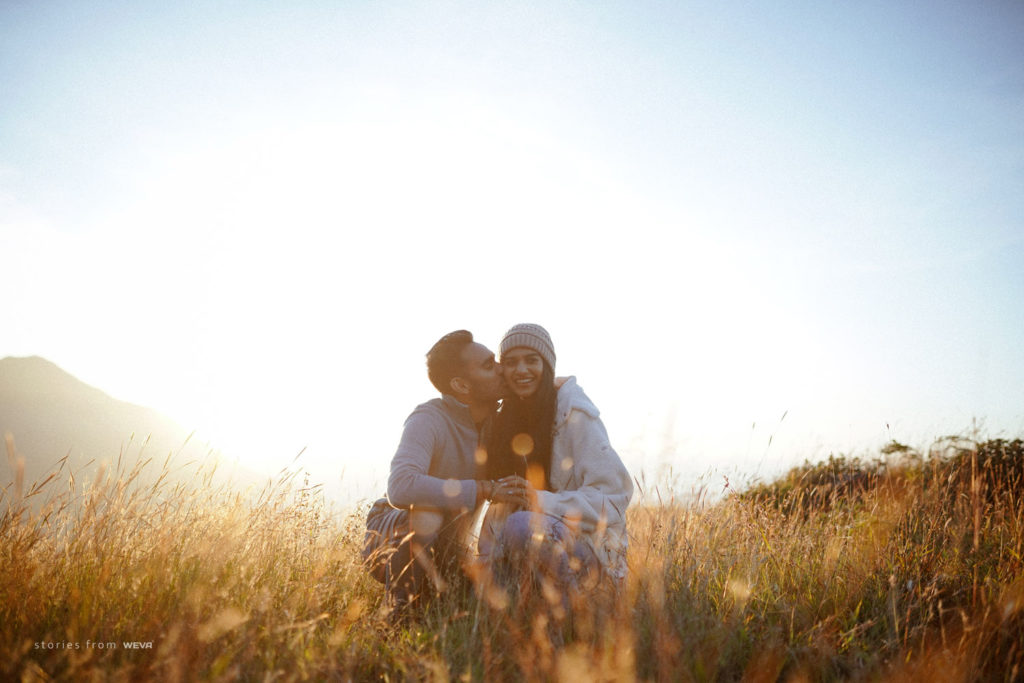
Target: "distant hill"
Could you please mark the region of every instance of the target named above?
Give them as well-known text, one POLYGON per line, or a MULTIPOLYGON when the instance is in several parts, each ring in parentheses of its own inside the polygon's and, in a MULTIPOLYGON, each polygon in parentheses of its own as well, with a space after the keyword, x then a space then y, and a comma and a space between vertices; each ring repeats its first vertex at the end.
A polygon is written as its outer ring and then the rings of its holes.
MULTIPOLYGON (((172 462, 179 465, 212 457, 211 446, 189 439, 190 432, 155 410, 114 399, 97 388, 87 385, 49 361, 39 357, 8 357, 0 360, 0 436, 12 434, 17 454, 25 460, 25 484, 30 484, 50 472, 61 458, 68 456, 66 470, 89 477, 104 460, 114 466, 121 456, 128 468, 141 456, 153 458, 157 471, 169 454, 176 454, 172 462)), ((0 452, 0 489, 13 480, 13 471, 6 452, 0 452)), ((253 473, 236 468, 225 473, 241 484, 253 483, 261 479, 253 473)))

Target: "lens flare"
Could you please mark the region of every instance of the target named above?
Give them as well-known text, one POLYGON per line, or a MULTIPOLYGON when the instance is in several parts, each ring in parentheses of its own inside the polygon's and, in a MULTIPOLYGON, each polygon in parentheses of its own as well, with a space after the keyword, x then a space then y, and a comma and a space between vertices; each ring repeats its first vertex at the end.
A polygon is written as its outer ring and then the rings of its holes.
POLYGON ((513 437, 511 444, 513 452, 520 456, 525 457, 534 451, 534 440, 528 433, 519 433, 513 437))
POLYGON ((460 481, 453 479, 449 479, 444 482, 442 489, 445 496, 451 498, 458 498, 462 490, 462 485, 460 481))
POLYGON ((527 466, 526 478, 534 489, 541 490, 545 488, 545 475, 543 466, 536 463, 532 463, 527 466))

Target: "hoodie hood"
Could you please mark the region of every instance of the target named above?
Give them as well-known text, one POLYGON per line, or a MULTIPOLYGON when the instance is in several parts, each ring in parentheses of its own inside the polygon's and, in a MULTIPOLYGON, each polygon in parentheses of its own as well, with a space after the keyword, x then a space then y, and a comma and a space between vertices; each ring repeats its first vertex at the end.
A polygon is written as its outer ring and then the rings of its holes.
POLYGON ((577 383, 575 376, 570 376, 557 393, 557 399, 555 421, 556 430, 567 422, 573 410, 578 410, 593 418, 598 418, 600 414, 599 410, 577 383))

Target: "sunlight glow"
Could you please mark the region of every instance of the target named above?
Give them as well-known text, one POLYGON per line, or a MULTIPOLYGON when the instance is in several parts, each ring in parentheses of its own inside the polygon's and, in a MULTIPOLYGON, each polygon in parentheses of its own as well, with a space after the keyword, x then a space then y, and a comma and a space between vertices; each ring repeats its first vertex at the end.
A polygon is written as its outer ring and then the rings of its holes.
POLYGON ((846 5, 809 13, 801 6, 584 4, 482 5, 466 8, 348 6, 206 7, 40 9, 31 3, 3 9, 0 129, 0 243, 6 355, 41 355, 117 398, 158 408, 246 464, 276 471, 296 459, 365 496, 380 492, 405 416, 437 393, 425 378, 423 354, 442 333, 466 327, 492 349, 513 322, 536 321, 552 332, 560 376, 577 375, 632 472, 665 464, 689 475, 727 464, 760 474, 762 464, 903 439, 929 438, 986 415, 1004 436, 1023 428, 1019 327, 1021 233, 1018 94, 1019 12, 846 5))

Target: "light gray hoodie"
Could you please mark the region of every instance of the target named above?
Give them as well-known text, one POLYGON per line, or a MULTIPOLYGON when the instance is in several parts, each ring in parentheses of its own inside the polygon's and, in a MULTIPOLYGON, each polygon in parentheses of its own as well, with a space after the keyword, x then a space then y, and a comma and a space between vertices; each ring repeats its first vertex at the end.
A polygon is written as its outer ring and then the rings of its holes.
POLYGON ((611 444, 597 408, 578 385, 574 376, 569 378, 558 391, 552 449, 550 480, 552 491, 538 491, 538 502, 543 512, 558 517, 577 530, 581 538, 591 545, 607 572, 618 579, 624 578, 626 571, 625 555, 628 543, 624 514, 634 492, 631 477, 611 444))

